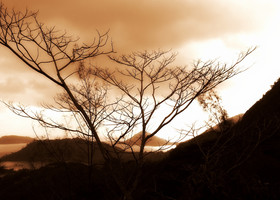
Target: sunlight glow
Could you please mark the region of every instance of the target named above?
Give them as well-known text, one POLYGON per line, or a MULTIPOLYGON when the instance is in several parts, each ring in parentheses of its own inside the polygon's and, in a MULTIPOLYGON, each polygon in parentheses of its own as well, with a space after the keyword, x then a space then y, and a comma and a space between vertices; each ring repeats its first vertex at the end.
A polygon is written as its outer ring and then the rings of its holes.
MULTIPOLYGON (((280 2, 277 0, 255 1, 251 0, 245 2, 230 0, 228 4, 237 5, 246 11, 246 5, 250 6, 257 5, 251 10, 258 12, 263 2, 266 2, 263 12, 269 18, 257 20, 249 23, 261 24, 259 28, 257 25, 251 30, 244 29, 231 32, 223 32, 220 34, 199 38, 194 37, 181 43, 171 50, 177 51, 178 55, 175 64, 182 65, 190 65, 196 60, 200 59, 204 61, 216 59, 229 64, 233 63, 240 52, 245 51, 251 47, 258 46, 257 50, 242 62, 241 69, 249 69, 224 83, 217 88, 222 100, 222 104, 228 112, 230 117, 246 112, 270 87, 279 77, 280 73, 278 49, 280 45, 279 34, 280 36, 280 28, 279 24, 280 16, 280 2)), ((14 88, 7 92, 8 88, 2 88, 1 98, 5 100, 12 99, 23 104, 32 102, 36 100, 46 98, 44 92, 51 94, 49 90, 53 90, 52 85, 44 84, 39 88, 39 84, 37 82, 32 85, 29 80, 35 80, 41 83, 42 77, 33 74, 27 75, 30 72, 26 72, 24 67, 6 51, 1 48, 2 57, 0 57, 0 64, 4 66, 0 84, 5 85, 8 81, 9 77, 17 77, 14 81, 24 88, 14 88), (20 76, 13 73, 15 72, 20 73, 20 76), (47 90, 41 90, 46 87, 47 90), (20 89, 19 93, 16 89, 20 89)), ((0 110, 0 120, 3 122, 1 126, 0 136, 12 134, 34 136, 33 127, 44 136, 44 130, 31 120, 19 117, 9 111, 8 109, 1 105, 0 110)), ((207 114, 202 111, 197 102, 195 102, 186 112, 179 116, 167 127, 165 127, 159 132, 158 136, 167 139, 176 140, 176 130, 186 129, 194 123, 199 127, 203 126, 207 118, 207 114)), ((47 22, 51 24, 58 24, 65 28, 70 30, 73 35, 78 35, 82 38, 88 39, 88 33, 77 24, 65 18, 50 18, 45 16, 47 22)), ((166 113, 169 109, 163 106, 148 128, 151 130, 158 124, 162 113, 166 113)), ((45 113, 56 120, 62 120, 61 114, 50 112, 45 113)), ((52 130, 53 137, 63 137, 66 133, 52 130)), ((250 13, 244 12, 244 20, 250 20, 250 13)), ((33 109, 40 110, 39 106, 34 106, 33 109)), ((106 135, 106 128, 100 130, 106 135)), ((42 11, 47 13, 47 9, 42 11)))

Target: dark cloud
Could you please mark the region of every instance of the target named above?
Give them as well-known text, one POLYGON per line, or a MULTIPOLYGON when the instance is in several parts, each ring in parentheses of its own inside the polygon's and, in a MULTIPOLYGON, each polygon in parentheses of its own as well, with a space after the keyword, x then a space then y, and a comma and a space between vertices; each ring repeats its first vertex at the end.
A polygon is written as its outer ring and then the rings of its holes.
MULTIPOLYGON (((255 1, 251 0, 243 1, 227 0, 229 1, 217 0, 210 1, 196 0, 144 0, 140 1, 134 0, 94 0, 90 1, 86 0, 47 0, 3 0, 4 4, 9 8, 13 8, 23 10, 27 8, 34 11, 39 10, 39 20, 50 26, 54 25, 59 29, 66 29, 71 34, 77 34, 82 39, 89 40, 96 30, 105 31, 109 30, 117 52, 130 52, 131 50, 156 49, 160 48, 165 49, 174 49, 179 48, 189 42, 206 40, 214 38, 219 38, 231 36, 227 38, 234 38, 233 35, 251 32, 261 29, 270 18, 274 11, 269 5, 272 1, 255 1)), ((55 93, 52 84, 42 76, 35 76, 36 73, 29 69, 11 54, 6 50, 0 49, 1 76, 14 75, 14 79, 4 81, 0 87, 3 93, 18 93, 28 92, 30 100, 42 100, 47 99, 55 93), (25 80, 20 85, 18 77, 24 77, 25 80)))
POLYGON ((237 3, 234 1, 226 1, 216 0, 212 1, 192 0, 157 0, 151 1, 145 0, 141 1, 129 0, 100 0, 88 1, 84 0, 76 1, 62 0, 58 1, 54 0, 43 1, 33 0, 26 1, 18 0, 9 0, 6 4, 10 7, 22 8, 27 7, 34 10, 39 10, 41 19, 59 27, 67 26, 67 28, 73 28, 81 35, 86 35, 93 32, 97 29, 103 31, 110 29, 113 40, 116 45, 120 50, 129 49, 172 48, 179 46, 188 41, 196 40, 200 40, 223 36, 227 34, 233 34, 255 30, 262 27, 269 17, 269 13, 262 10, 272 10, 265 1, 261 2, 244 1, 244 3, 237 3))
MULTIPOLYGON (((96 34, 96 30, 103 32, 109 30, 116 50, 120 53, 128 53, 135 50, 168 49, 179 50, 179 65, 192 63, 192 59, 208 57, 213 54, 217 54, 218 59, 222 51, 226 51, 230 48, 240 51, 242 46, 255 41, 255 37, 248 42, 249 37, 267 28, 264 27, 279 23, 275 16, 278 2, 274 0, 190 0, 1 0, 8 7, 23 10, 27 8, 35 11, 39 10, 39 20, 49 26, 55 26, 59 30, 67 30, 69 34, 77 35, 84 41, 89 41, 96 34), (216 39, 222 43, 221 48, 211 44, 211 40, 217 45, 216 39)), ((28 68, 5 48, 0 46, 0 99, 7 101, 11 100, 26 105, 37 105, 42 102, 48 103, 58 91, 57 87, 42 76, 28 68)), ((252 102, 258 99, 254 93, 254 87, 249 88, 245 81, 263 83, 261 80, 267 72, 267 79, 274 80, 269 76, 278 74, 269 72, 270 66, 277 66, 277 55, 279 28, 274 25, 264 37, 271 40, 271 46, 267 47, 259 57, 261 59, 267 57, 264 63, 265 69, 258 75, 251 73, 251 78, 248 74, 244 82, 239 81, 232 93, 228 93, 228 104, 232 109, 232 113, 237 114, 242 110, 240 104, 234 107, 234 101, 238 101, 238 96, 243 96, 250 91, 250 96, 242 105, 248 105, 248 99, 252 102)), ((88 61, 93 64, 111 67, 113 65, 108 61, 96 59, 88 61)), ((7 118, 7 110, 2 117, 4 122, 7 118)), ((9 130, 15 127, 5 122, 9 130)), ((7 122, 15 123, 14 119, 7 122)), ((255 46, 256 42, 248 45, 255 46)), ((258 88, 258 92, 265 91, 258 88)))

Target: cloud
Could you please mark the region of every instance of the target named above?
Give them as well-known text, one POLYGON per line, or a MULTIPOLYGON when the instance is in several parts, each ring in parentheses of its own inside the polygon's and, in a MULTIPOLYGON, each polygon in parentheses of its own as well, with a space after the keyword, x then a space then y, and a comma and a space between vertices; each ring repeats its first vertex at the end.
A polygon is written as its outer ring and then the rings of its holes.
POLYGON ((1 81, 0 82, 0 95, 1 100, 8 102, 8 101, 19 102, 23 104, 29 105, 33 104, 34 105, 39 105, 42 103, 51 103, 53 99, 53 98, 60 90, 55 85, 44 79, 40 79, 40 76, 34 76, 33 74, 33 77, 26 74, 25 78, 19 77, 14 77, 10 76, 6 77, 2 77, 1 81))
MULTIPOLYGON (((4 4, 9 8, 22 9, 39 10, 39 16, 40 21, 44 22, 49 26, 54 25, 60 30, 66 29, 71 34, 80 36, 81 40, 89 40, 96 30, 105 31, 109 29, 116 51, 120 53, 146 49, 175 49, 187 44, 197 44, 206 41, 210 41, 222 38, 229 38, 227 43, 236 43, 236 35, 250 34, 262 29, 273 15, 275 11, 272 4, 273 0, 261 0, 257 1, 253 0, 240 1, 230 0, 226 1, 220 0, 205 1, 201 0, 144 0, 140 1, 132 0, 94 0, 90 1, 86 0, 50 0, 46 1, 30 0, 26 1, 18 0, 3 0, 4 4)), ((11 93, 20 95, 27 94, 30 101, 40 101, 48 98, 55 93, 50 82, 29 69, 11 54, 2 47, 0 50, 0 60, 1 72, 2 80, 2 94, 6 94, 11 93), (14 76, 11 80, 5 79, 9 76, 14 76)), ((187 49, 192 55, 194 48, 192 47, 187 49)), ((212 52, 218 52, 209 47, 212 52)))
POLYGON ((25 92, 24 82, 22 80, 15 78, 10 77, 4 80, 2 79, 0 83, 0 93, 2 96, 4 95, 21 94, 25 92))
POLYGON ((212 1, 192 0, 156 0, 152 1, 148 0, 139 1, 131 0, 105 0, 107 1, 99 0, 90 1, 82 0, 78 1, 54 0, 45 1, 29 0, 27 3, 20 0, 10 0, 5 3, 10 7, 16 6, 21 8, 28 7, 34 10, 39 10, 39 17, 44 21, 62 28, 66 27, 75 32, 88 37, 97 29, 103 31, 110 29, 113 40, 119 51, 126 49, 140 50, 138 49, 173 48, 179 46, 186 42, 196 40, 203 40, 215 37, 221 37, 225 35, 243 32, 254 31, 261 28, 269 18, 273 12, 270 1, 254 1, 250 0, 237 2, 232 0, 226 1, 216 0, 212 1))
MULTIPOLYGON (((244 49, 244 42, 250 46, 258 44, 256 33, 261 32, 267 26, 271 26, 268 33, 264 35, 265 41, 270 40, 270 45, 262 50, 263 54, 259 54, 259 59, 263 59, 261 67, 265 69, 257 73, 246 74, 246 82, 254 80, 261 84, 265 85, 261 79, 271 79, 272 74, 277 76, 277 69, 271 70, 271 66, 277 66, 277 49, 278 36, 276 31, 279 18, 275 17, 277 6, 277 0, 214 0, 210 1, 200 0, 77 0, 1 0, 9 8, 39 10, 39 20, 49 26, 55 26, 59 30, 67 30, 69 34, 80 37, 82 41, 89 41, 96 32, 96 29, 104 32, 109 29, 116 51, 120 53, 129 53, 136 50, 167 49, 179 50, 180 63, 186 64, 191 63, 192 59, 208 57, 214 54, 215 59, 220 57, 222 52, 227 52, 230 48, 237 52, 244 49)), ((54 94, 59 90, 42 76, 29 69, 5 48, 0 47, 0 99, 18 101, 25 105, 36 104, 45 101, 51 101, 54 94)), ((257 100, 252 93, 255 88, 238 80, 235 90, 228 93, 228 104, 233 108, 234 101, 238 101, 240 95, 250 92, 250 102, 257 100)), ((21 123, 12 121, 12 116, 6 114, 2 116, 3 122, 7 119, 14 124, 21 123)), ((246 107, 236 106, 233 113, 245 111, 246 107)), ((15 127, 9 124, 6 132, 15 127)), ((93 63, 98 65, 100 61, 95 59, 93 63)), ((249 105, 247 100, 242 105, 249 105)), ((107 65, 102 59, 102 65, 107 65)), ((257 92, 261 95, 259 88, 257 92)), ((194 114, 199 113, 194 110, 194 114)), ((179 127, 175 123, 174 127, 179 127)), ((20 128, 20 132, 25 128, 20 128)))
POLYGON ((43 78, 44 79, 32 79, 28 81, 29 92, 34 94, 34 98, 37 104, 45 103, 49 103, 52 102, 53 98, 60 92, 61 92, 61 89, 53 83, 48 80, 43 78))

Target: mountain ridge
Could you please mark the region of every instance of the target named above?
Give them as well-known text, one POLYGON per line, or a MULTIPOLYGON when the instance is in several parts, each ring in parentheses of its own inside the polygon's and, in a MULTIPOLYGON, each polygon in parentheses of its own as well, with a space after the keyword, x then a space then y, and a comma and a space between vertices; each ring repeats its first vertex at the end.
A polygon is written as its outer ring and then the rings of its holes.
POLYGON ((10 135, 5 135, 5 136, 0 137, 0 144, 14 144, 25 143, 29 143, 33 141, 35 139, 27 136, 10 135))

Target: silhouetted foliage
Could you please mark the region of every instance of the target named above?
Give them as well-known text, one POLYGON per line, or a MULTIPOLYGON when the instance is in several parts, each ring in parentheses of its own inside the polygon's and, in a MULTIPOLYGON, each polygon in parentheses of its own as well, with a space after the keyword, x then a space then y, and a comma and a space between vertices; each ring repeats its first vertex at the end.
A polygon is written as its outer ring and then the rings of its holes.
POLYGON ((241 72, 237 67, 255 48, 248 50, 240 55, 231 66, 211 60, 207 62, 198 61, 187 67, 170 66, 175 58, 175 54, 163 51, 136 52, 118 57, 108 56, 112 61, 120 66, 115 70, 107 69, 97 66, 85 66, 83 60, 113 53, 112 44, 107 47, 108 33, 102 34, 97 33, 96 40, 91 44, 79 44, 77 40, 64 33, 48 27, 38 21, 37 14, 29 11, 23 12, 10 11, 0 4, 0 45, 8 49, 29 68, 35 71, 64 91, 56 99, 56 105, 45 108, 69 114, 77 121, 76 127, 47 118, 40 112, 29 112, 21 105, 6 104, 15 114, 35 120, 46 128, 58 128, 81 137, 86 140, 41 141, 33 142, 21 151, 6 157, 11 159, 22 158, 36 161, 37 155, 29 157, 31 151, 41 153, 43 160, 48 162, 61 161, 36 170, 24 170, 3 176, 0 180, 0 192, 3 198, 14 199, 22 197, 29 199, 130 199, 226 199, 255 198, 262 197, 273 198, 279 196, 276 189, 279 185, 278 176, 271 178, 279 166, 278 147, 272 144, 279 139, 279 88, 277 83, 264 98, 245 114, 242 120, 236 124, 226 124, 226 112, 215 105, 219 100, 218 96, 211 95, 215 98, 205 98, 204 105, 223 114, 216 119, 222 119, 223 123, 216 129, 214 128, 170 152, 168 158, 154 162, 144 158, 148 155, 144 150, 148 140, 155 136, 161 129, 169 124, 180 114, 187 110, 193 101, 207 93, 221 83, 241 72), (137 126, 141 126, 140 151, 135 153, 130 143, 125 143, 133 134, 137 126), (156 126, 151 123, 154 116, 164 104, 170 107, 169 112, 161 113, 161 118, 156 126), (106 132, 111 145, 102 143, 99 128, 107 122, 106 132), (113 102, 109 102, 109 87, 118 90, 119 94, 113 102), (80 156, 79 141, 87 145, 80 148, 86 151, 85 156, 80 156), (99 160, 99 154, 103 163, 97 166, 93 159, 99 160), (270 167, 264 166, 258 159, 270 163, 270 167), (117 144, 125 144, 127 149, 120 149, 117 144), (152 124, 155 128, 148 134, 148 129, 152 124), (133 159, 123 159, 124 153, 133 159), (87 166, 82 164, 87 158, 87 166), (128 148, 132 153, 125 153, 128 148), (68 163, 74 161, 80 163, 68 163), (278 104, 273 106, 274 101, 278 104))

